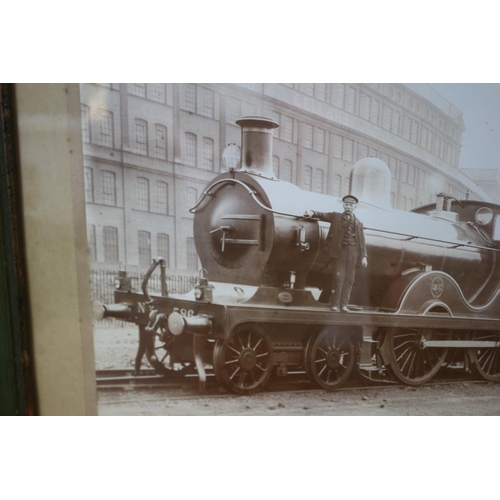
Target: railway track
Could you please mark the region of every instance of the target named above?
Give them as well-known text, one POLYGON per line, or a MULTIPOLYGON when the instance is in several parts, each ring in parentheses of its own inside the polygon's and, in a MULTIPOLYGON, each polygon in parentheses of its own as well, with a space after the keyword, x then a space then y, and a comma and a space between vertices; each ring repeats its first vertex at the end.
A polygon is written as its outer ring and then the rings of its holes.
MULTIPOLYGON (((213 373, 207 372, 206 390, 202 395, 199 391, 198 377, 196 373, 188 373, 172 372, 171 376, 166 377, 155 374, 154 370, 142 370, 138 375, 129 369, 114 369, 112 370, 96 370, 96 379, 98 391, 103 393, 139 391, 161 391, 162 395, 176 398, 223 397, 227 396, 238 397, 232 393, 228 393, 217 380, 213 373)), ((307 378, 305 372, 300 371, 289 373, 287 377, 272 377, 267 385, 261 392, 275 393, 310 392, 328 392, 323 389, 315 387, 307 378)), ((348 381, 344 386, 332 392, 342 391, 373 390, 388 387, 409 387, 389 379, 373 380, 356 373, 348 381)), ((462 369, 443 369, 441 374, 424 385, 428 387, 449 384, 454 384, 466 382, 479 384, 488 382, 465 373, 462 369)))

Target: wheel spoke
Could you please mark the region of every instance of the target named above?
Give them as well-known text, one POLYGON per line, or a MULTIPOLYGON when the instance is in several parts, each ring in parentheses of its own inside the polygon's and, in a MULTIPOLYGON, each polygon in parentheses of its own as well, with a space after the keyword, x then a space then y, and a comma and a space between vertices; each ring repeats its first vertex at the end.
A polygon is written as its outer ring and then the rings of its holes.
POLYGON ((326 328, 321 332, 310 338, 306 349, 305 358, 305 364, 306 372, 310 380, 321 387, 327 390, 335 389, 341 386, 348 378, 354 366, 354 345, 349 334, 339 333, 336 329, 326 328))
POLYGON ((226 346, 239 356, 241 353, 241 351, 238 351, 230 345, 229 344, 226 346))
POLYGON ((229 378, 232 380, 236 374, 240 371, 241 367, 239 365, 237 368, 232 374, 229 378))
POLYGON ((241 394, 249 394, 265 384, 271 375, 273 366, 273 345, 265 331, 257 325, 249 325, 249 328, 239 328, 230 339, 218 339, 215 345, 213 362, 215 374, 218 380, 224 384, 233 392, 241 394))
POLYGON ((396 361, 398 364, 400 360, 408 353, 410 353, 411 356, 411 347, 407 348, 396 360, 396 361))

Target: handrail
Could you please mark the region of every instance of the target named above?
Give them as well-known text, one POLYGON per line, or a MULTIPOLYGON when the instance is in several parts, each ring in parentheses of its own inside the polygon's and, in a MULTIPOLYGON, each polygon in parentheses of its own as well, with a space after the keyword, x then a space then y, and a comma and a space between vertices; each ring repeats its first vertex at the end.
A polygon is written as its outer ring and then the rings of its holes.
MULTIPOLYGON (((244 182, 234 179, 220 179, 212 184, 202 193, 202 197, 200 199, 194 206, 189 209, 190 213, 195 213, 197 207, 202 203, 206 196, 212 196, 210 190, 218 184, 227 183, 235 183, 246 189, 247 193, 251 195, 254 200, 261 208, 274 214, 300 219, 315 221, 320 221, 320 219, 311 217, 289 213, 276 211, 271 208, 264 205, 256 196, 256 192, 250 189, 244 182)), ((500 252, 500 250, 496 248, 482 246, 463 243, 458 243, 445 240, 436 239, 427 237, 402 233, 381 229, 366 227, 364 229, 366 230, 401 236, 408 238, 408 240, 413 240, 418 239, 451 245, 453 246, 447 248, 457 248, 461 247, 474 248, 484 250, 489 250, 493 252, 500 252)))

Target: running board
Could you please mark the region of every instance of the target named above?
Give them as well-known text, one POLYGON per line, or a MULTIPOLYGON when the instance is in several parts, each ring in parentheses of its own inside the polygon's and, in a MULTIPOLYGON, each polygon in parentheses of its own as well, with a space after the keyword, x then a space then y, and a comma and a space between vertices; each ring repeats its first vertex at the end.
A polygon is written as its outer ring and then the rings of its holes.
POLYGON ((490 341, 463 340, 431 340, 421 339, 420 344, 421 348, 433 347, 454 348, 500 348, 500 342, 490 341))

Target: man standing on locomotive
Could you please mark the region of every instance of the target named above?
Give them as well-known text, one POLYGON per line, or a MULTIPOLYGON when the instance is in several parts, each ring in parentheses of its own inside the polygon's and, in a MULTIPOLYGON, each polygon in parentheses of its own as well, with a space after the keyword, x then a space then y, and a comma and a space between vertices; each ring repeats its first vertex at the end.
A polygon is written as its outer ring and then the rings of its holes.
POLYGON ((347 195, 342 200, 344 209, 344 213, 329 212, 305 211, 304 218, 317 218, 322 221, 330 223, 330 227, 324 247, 325 252, 332 260, 333 269, 330 300, 331 310, 335 312, 341 311, 348 312, 347 306, 354 281, 356 267, 367 267, 367 257, 363 224, 353 214, 359 200, 354 195, 347 195))

